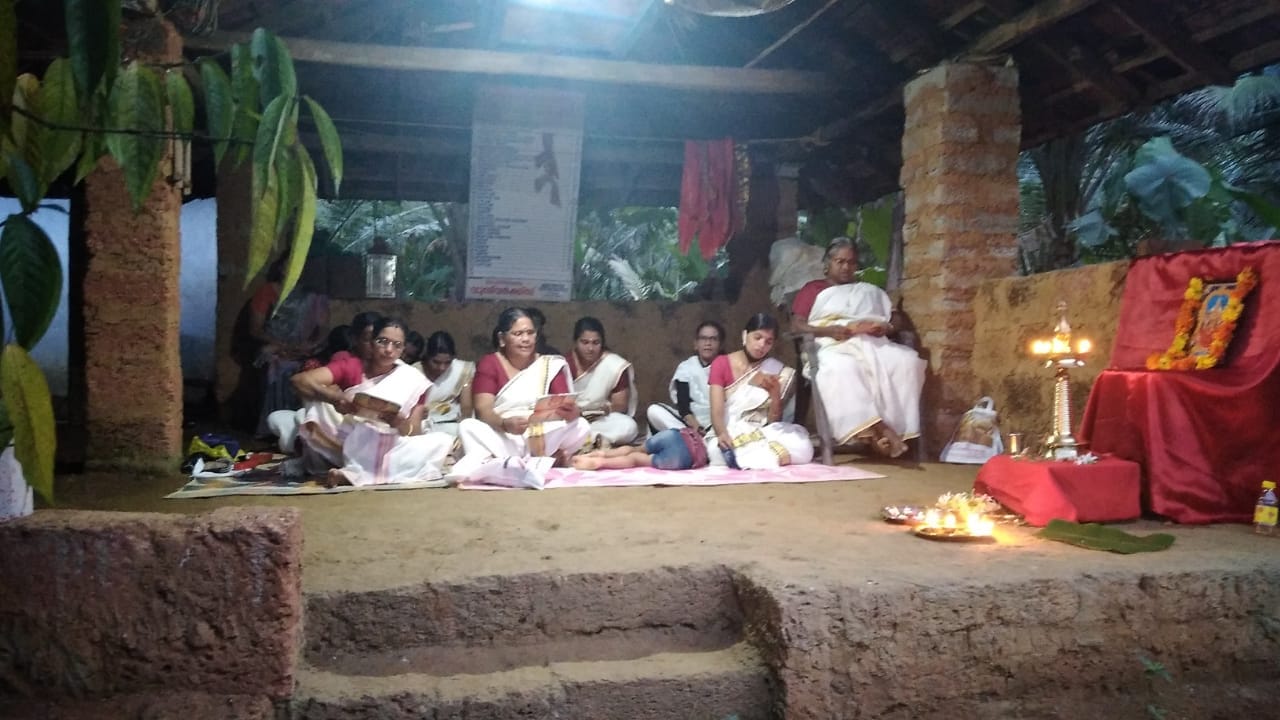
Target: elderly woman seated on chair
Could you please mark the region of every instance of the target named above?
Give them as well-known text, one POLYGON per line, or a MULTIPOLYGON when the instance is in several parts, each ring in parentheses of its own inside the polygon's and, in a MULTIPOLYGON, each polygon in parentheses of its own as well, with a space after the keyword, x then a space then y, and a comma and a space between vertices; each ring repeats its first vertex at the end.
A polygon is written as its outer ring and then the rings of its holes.
POLYGON ((867 440, 879 453, 896 457, 907 451, 904 440, 919 436, 919 405, 926 364, 913 349, 893 342, 887 337, 893 334, 892 303, 887 293, 875 285, 856 281, 858 257, 851 239, 835 238, 824 256, 824 278, 808 282, 796 295, 792 308, 792 331, 815 336, 817 367, 808 368, 828 419, 832 436, 838 445, 867 440))

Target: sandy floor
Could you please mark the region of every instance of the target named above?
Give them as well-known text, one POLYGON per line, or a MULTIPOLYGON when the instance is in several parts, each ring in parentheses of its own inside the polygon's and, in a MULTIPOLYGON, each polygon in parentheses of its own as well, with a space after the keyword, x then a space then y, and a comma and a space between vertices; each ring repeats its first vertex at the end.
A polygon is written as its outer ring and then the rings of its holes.
POLYGON ((395 588, 424 581, 531 572, 567 573, 640 570, 665 565, 724 564, 755 567, 793 584, 900 584, 997 583, 1085 574, 1187 572, 1209 569, 1229 571, 1280 565, 1280 538, 1256 537, 1246 525, 1194 527, 1139 521, 1122 526, 1133 533, 1172 532, 1178 540, 1169 551, 1129 556, 1089 551, 1034 538, 1034 528, 998 527, 996 545, 962 545, 924 541, 877 519, 885 504, 925 503, 944 492, 970 489, 977 467, 932 464, 913 466, 858 461, 859 466, 887 475, 884 479, 791 485, 730 486, 707 488, 603 488, 481 492, 444 489, 277 498, 249 497, 165 501, 162 496, 183 484, 181 476, 130 478, 96 475, 70 476, 58 479, 61 507, 190 513, 231 505, 296 506, 303 511, 305 534, 304 586, 307 593, 395 588))

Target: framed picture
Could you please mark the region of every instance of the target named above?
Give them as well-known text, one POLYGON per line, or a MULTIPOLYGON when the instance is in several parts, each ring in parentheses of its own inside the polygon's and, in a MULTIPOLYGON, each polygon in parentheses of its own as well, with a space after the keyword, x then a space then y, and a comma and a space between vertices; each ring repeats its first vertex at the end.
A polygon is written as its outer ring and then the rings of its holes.
MULTIPOLYGON (((1191 347, 1188 354, 1192 357, 1198 358, 1210 355, 1215 335, 1221 335, 1220 329, 1228 322, 1223 316, 1228 304, 1231 294, 1237 287, 1237 282, 1205 284, 1195 328, 1191 340, 1191 347)), ((1230 341, 1230 335, 1226 335, 1226 341, 1230 341)))

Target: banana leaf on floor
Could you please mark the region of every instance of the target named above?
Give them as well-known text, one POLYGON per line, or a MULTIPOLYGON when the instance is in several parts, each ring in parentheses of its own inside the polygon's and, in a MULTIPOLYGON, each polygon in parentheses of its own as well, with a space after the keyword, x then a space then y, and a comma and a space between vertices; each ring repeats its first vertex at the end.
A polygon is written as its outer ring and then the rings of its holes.
POLYGON ((1138 536, 1113 528, 1093 523, 1083 524, 1057 519, 1053 519, 1045 527, 1037 533, 1038 537, 1065 543, 1088 549, 1107 551, 1122 554, 1159 551, 1169 548, 1175 541, 1175 536, 1165 533, 1157 533, 1145 536, 1138 536))

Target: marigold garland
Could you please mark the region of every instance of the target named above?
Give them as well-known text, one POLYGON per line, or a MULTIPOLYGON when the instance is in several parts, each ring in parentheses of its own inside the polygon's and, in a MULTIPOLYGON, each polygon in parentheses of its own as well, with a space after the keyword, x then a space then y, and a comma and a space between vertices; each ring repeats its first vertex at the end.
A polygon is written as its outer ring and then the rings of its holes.
POLYGON ((1175 321, 1175 333, 1172 343, 1165 352, 1151 355, 1146 362, 1147 368, 1153 370, 1201 370, 1215 367, 1222 359, 1232 338, 1242 311, 1244 299, 1257 284, 1258 276, 1252 267, 1246 267, 1237 275, 1235 286, 1228 294, 1228 301, 1220 316, 1221 322, 1213 331, 1206 354, 1196 356, 1189 355, 1192 334, 1203 297, 1204 281, 1198 277, 1192 277, 1184 294, 1184 300, 1175 321))

